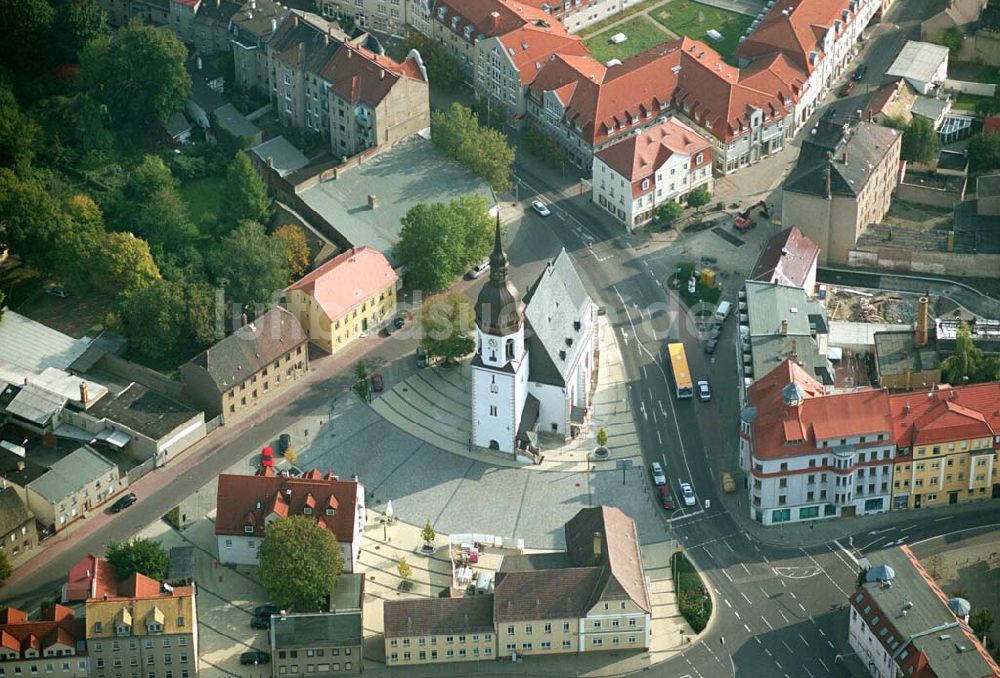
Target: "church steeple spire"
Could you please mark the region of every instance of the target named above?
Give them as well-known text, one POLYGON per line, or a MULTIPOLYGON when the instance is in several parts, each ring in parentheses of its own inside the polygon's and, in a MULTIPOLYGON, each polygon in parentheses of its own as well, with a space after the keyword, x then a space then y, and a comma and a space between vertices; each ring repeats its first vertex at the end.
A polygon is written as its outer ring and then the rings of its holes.
POLYGON ((504 336, 517 331, 523 321, 524 307, 520 294, 508 277, 508 257, 503 249, 499 213, 496 220, 494 246, 489 258, 490 268, 490 278, 480 291, 476 305, 476 322, 481 331, 487 334, 498 336, 504 336))
POLYGON ((509 261, 507 256, 502 247, 501 230, 499 215, 498 212, 496 219, 494 247, 489 258, 490 266, 490 283, 503 283, 507 281, 507 268, 509 261))

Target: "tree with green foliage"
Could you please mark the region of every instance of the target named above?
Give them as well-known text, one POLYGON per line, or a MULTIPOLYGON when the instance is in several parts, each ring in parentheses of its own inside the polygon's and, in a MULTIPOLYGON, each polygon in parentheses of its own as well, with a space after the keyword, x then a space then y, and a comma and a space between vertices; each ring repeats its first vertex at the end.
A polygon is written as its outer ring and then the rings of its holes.
POLYGON ((435 111, 431 115, 432 140, 442 151, 488 182, 496 192, 504 192, 512 187, 511 174, 515 151, 509 144, 504 134, 488 127, 482 127, 473 111, 455 102, 447 112, 435 111))
POLYGON ((986 132, 971 137, 966 148, 971 172, 987 172, 1000 168, 1000 133, 994 132, 986 132))
POLYGON ((422 344, 430 356, 439 356, 447 363, 468 355, 475 349, 475 341, 473 337, 473 330, 475 326, 474 310, 471 301, 464 294, 455 292, 433 296, 425 301, 421 309, 420 314, 423 336, 422 344))
POLYGON ((41 135, 41 127, 32 116, 22 112, 11 88, 0 82, 0 109, 3 113, 0 117, 0 166, 11 167, 21 174, 27 173, 34 158, 36 145, 41 135))
POLYGON ((72 232, 72 221, 67 216, 49 186, 36 176, 30 175, 23 178, 6 168, 0 168, 0 241, 9 245, 12 252, 18 254, 23 261, 44 274, 53 274, 51 256, 57 241, 72 232))
POLYGON ((258 551, 259 564, 258 575, 272 602, 282 609, 289 609, 299 612, 313 612, 321 610, 327 597, 334 591, 344 564, 339 545, 332 533, 311 517, 296 515, 276 520, 267 526, 267 534, 258 551))
POLYGON ((991 610, 985 607, 981 607, 974 610, 970 616, 969 622, 969 626, 976 636, 981 639, 988 636, 993 625, 994 621, 991 610))
POLYGON ((952 57, 958 56, 962 49, 965 38, 961 30, 954 26, 952 26, 939 33, 937 37, 937 43, 948 48, 949 52, 952 57))
POLYGON ((472 263, 483 260, 489 253, 492 242, 493 229, 485 198, 481 196, 455 198, 447 203, 418 204, 411 208, 403 218, 399 241, 395 248, 396 257, 406 270, 406 276, 414 289, 433 291, 445 288, 472 263))
POLYGON ((701 188, 691 191, 688 195, 687 200, 688 206, 697 210, 706 205, 711 201, 711 194, 708 190, 701 188))
POLYGON ((942 364, 942 374, 945 380, 950 384, 959 386, 965 384, 995 381, 1000 380, 1000 358, 993 356, 986 357, 982 350, 974 344, 968 324, 962 322, 958 329, 955 346, 952 355, 945 359, 942 364))
POLYGON ((882 123, 883 126, 900 131, 905 131, 908 125, 906 120, 902 115, 886 116, 882 123))
POLYGON ((673 226, 683 215, 684 211, 683 207, 680 203, 670 200, 660 205, 656 211, 656 218, 661 222, 667 226, 673 226))
POLYGON ((421 530, 420 535, 424 543, 432 546, 436 538, 436 533, 429 519, 428 519, 421 530))
POLYGON ((537 126, 531 123, 525 123, 521 125, 520 136, 520 146, 536 157, 546 162, 553 167, 564 168, 567 163, 571 162, 570 156, 555 138, 545 133, 537 126))
POLYGON ((187 207, 179 193, 178 182, 160 156, 146 155, 140 163, 131 170, 121 192, 122 199, 114 207, 110 221, 116 230, 127 230, 146 240, 158 257, 167 252, 175 252, 193 243, 198 236, 198 230, 189 219, 187 207))
POLYGON ((105 38, 110 35, 106 12, 95 0, 67 0, 57 5, 54 18, 53 33, 59 36, 58 40, 53 42, 58 57, 61 61, 75 63, 81 49, 92 40, 105 38))
POLYGON ((115 569, 120 580, 124 581, 134 574, 139 573, 158 581, 163 581, 167 578, 169 566, 169 557, 167 551, 159 542, 146 538, 136 538, 130 541, 120 542, 112 541, 107 544, 105 558, 115 569))
POLYGON ((158 278, 143 286, 123 289, 119 299, 116 323, 130 339, 130 348, 148 364, 172 369, 215 341, 214 311, 215 305, 213 290, 204 282, 158 278))
POLYGON ((106 236, 104 221, 100 208, 89 196, 82 194, 75 194, 65 201, 63 209, 70 226, 56 237, 47 261, 46 270, 60 280, 63 286, 75 292, 82 293, 88 290, 91 285, 94 269, 94 256, 106 236))
POLYGON ((370 400, 370 383, 368 379, 368 375, 366 366, 363 360, 358 360, 355 366, 355 385, 354 383, 355 392, 363 399, 367 401, 370 400))
POLYGON ((44 48, 49 44, 49 31, 53 22, 53 8, 47 0, 14 0, 3 4, 3 17, 0 23, 0 43, 4 46, 0 53, 0 63, 4 63, 16 71, 37 67, 44 48))
POLYGON ((600 427, 596 435, 596 442, 599 447, 606 447, 608 443, 608 435, 606 430, 604 427, 600 427))
POLYGON ((298 280, 310 267, 310 250, 302 228, 295 224, 285 224, 274 231, 272 236, 281 246, 285 252, 287 267, 293 280, 298 280))
POLYGON ((244 221, 235 229, 222 238, 218 243, 209 264, 213 278, 217 284, 225 284, 227 299, 241 304, 270 303, 276 299, 287 284, 289 277, 287 258, 283 247, 276 246, 276 241, 268 236, 263 226, 256 222, 244 221))
POLYGON ((50 156, 50 163, 70 162, 88 151, 108 151, 114 146, 114 137, 107 127, 108 119, 99 102, 85 91, 66 96, 52 96, 40 101, 34 109, 42 126, 43 136, 40 151, 50 156), (67 156, 68 151, 73 155, 67 156))
POLYGON ((397 565, 397 572, 404 585, 412 579, 413 573, 412 567, 409 564, 405 556, 401 557, 397 565))
POLYGON ((919 116, 914 116, 904 132, 901 144, 901 158, 910 162, 929 163, 934 160, 938 146, 939 140, 938 134, 930 120, 919 116))
POLYGON ((88 43, 80 55, 80 79, 85 89, 106 105, 113 120, 122 125, 143 129, 157 122, 165 122, 171 114, 181 109, 185 100, 191 94, 191 79, 185 67, 187 48, 173 33, 154 26, 132 22, 114 33, 110 38, 98 38, 88 43))
POLYGON ((123 290, 130 291, 140 289, 161 279, 160 271, 151 253, 148 243, 129 232, 112 232, 106 234, 93 253, 92 283, 101 291, 123 290))
POLYGON ((228 168, 222 190, 222 214, 227 221, 234 225, 244 221, 252 221, 267 224, 273 212, 271 199, 267 192, 266 186, 245 152, 238 152, 228 168))
MULTIPOLYGON (((13 571, 13 569, 9 561, 5 550, 0 550, 0 588, 4 585, 10 577, 13 571)), ((2 313, 2 303, 0 303, 0 313, 2 313)), ((2 293, 0 293, 0 302, 2 302, 2 293)))
POLYGON ((412 49, 416 49, 420 55, 426 69, 429 82, 436 88, 440 87, 451 90, 459 89, 465 81, 464 77, 456 61, 451 57, 440 43, 415 31, 410 31, 404 43, 404 49, 408 52, 412 49))

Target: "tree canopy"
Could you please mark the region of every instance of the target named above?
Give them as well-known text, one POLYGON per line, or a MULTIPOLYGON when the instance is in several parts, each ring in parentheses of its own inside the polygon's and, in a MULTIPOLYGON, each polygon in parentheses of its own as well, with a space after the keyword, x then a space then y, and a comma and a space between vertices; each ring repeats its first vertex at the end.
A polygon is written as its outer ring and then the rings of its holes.
POLYGON ((94 253, 93 281, 95 286, 106 291, 117 290, 137 290, 159 280, 161 276, 159 269, 151 254, 148 243, 128 232, 112 232, 105 235, 94 253))
POLYGON ((210 263, 210 268, 216 283, 225 286, 227 301, 243 303, 271 302, 285 287, 289 278, 288 263, 283 242, 267 235, 263 226, 256 222, 244 221, 234 230, 222 238, 218 243, 210 263))
MULTIPOLYGON (((11 575, 13 571, 9 561, 5 550, 0 550, 0 588, 4 585, 11 575)), ((2 304, 0 304, 0 309, 2 309, 2 304)))
POLYGON ((919 116, 914 116, 904 132, 901 144, 901 159, 912 162, 928 163, 934 160, 938 146, 938 135, 930 120, 919 116))
POLYGON ((475 325, 474 311, 471 300, 463 294, 455 292, 434 296, 426 300, 421 309, 420 315, 423 332, 422 345, 426 348, 429 355, 442 357, 446 361, 451 361, 470 354, 475 348, 473 333, 475 325))
POLYGON ((31 175, 23 179, 8 169, 0 167, 0 241, 7 243, 23 260, 44 273, 54 273, 51 256, 58 240, 71 232, 72 224, 56 198, 42 179, 31 175))
POLYGON ((109 36, 110 32, 105 11, 95 0, 67 0, 58 5, 55 12, 53 30, 60 38, 54 43, 59 59, 66 62, 75 62, 81 49, 90 41, 109 36))
POLYGON ((23 174, 31 164, 35 153, 35 145, 41 133, 41 128, 34 118, 21 111, 20 107, 11 88, 4 83, 0 83, 0 111, 4 111, 0 118, 0 166, 11 167, 23 174))
POLYGON ((690 192, 687 199, 688 205, 693 208, 698 209, 709 203, 711 199, 711 193, 705 189, 699 188, 690 192))
POLYGON ((433 291, 445 288, 472 263, 484 259, 490 251, 493 230, 485 198, 478 196, 453 199, 447 203, 418 204, 411 208, 403 218, 400 239, 395 248, 396 258, 406 270, 406 275, 414 289, 433 291))
POLYGON ((169 557, 167 552, 160 543, 146 538, 137 538, 130 541, 122 542, 110 541, 106 547, 106 560, 114 566, 120 580, 127 579, 137 572, 161 582, 167 578, 169 566, 169 557))
POLYGON ((508 143, 506 137, 499 131, 486 127, 481 127, 473 111, 455 102, 447 112, 435 111, 431 115, 432 140, 442 151, 488 182, 496 192, 503 192, 511 188, 511 170, 516 152, 508 143))
POLYGON ((194 242, 198 235, 197 229, 190 221, 187 208, 177 188, 178 182, 161 158, 153 155, 146 155, 140 163, 131 170, 121 192, 122 198, 115 207, 112 223, 122 230, 128 230, 148 241, 153 251, 160 255, 166 252, 174 252, 194 242))
POLYGON ((225 219, 234 226, 243 221, 253 221, 265 224, 269 221, 272 213, 271 201, 264 182, 253 167, 246 153, 238 152, 227 169, 222 196, 222 213, 225 219))
POLYGON ((659 206, 656 211, 656 216, 658 220, 669 226, 674 224, 683 215, 684 211, 682 205, 672 200, 664 203, 659 206))
POLYGON ((455 60, 451 58, 443 46, 434 40, 414 31, 410 31, 404 43, 404 50, 416 49, 419 53, 427 71, 428 80, 436 87, 451 89, 459 88, 465 82, 462 73, 455 60))
POLYGON ((293 609, 298 612, 318 611, 332 592, 341 573, 344 563, 338 543, 332 534, 310 517, 297 515, 276 520, 268 525, 266 537, 258 550, 259 566, 258 572, 261 582, 273 603, 284 609, 293 609))
POLYGON ((297 224, 285 224, 274 231, 272 235, 283 246, 286 258, 286 263, 292 280, 298 280, 310 267, 310 250, 303 231, 297 224))
POLYGON ((15 69, 34 66, 33 62, 40 45, 44 43, 53 21, 54 14, 51 6, 47 0, 17 0, 3 3, 3 18, 0 22, 0 43, 4 46, 0 53, 0 61, 15 69))
POLYGON ((1000 168, 1000 133, 992 132, 980 133, 970 138, 967 147, 967 151, 971 170, 975 172, 985 172, 1000 168))
POLYGON ((80 78, 85 88, 106 105, 111 116, 119 124, 138 127, 144 127, 156 122, 165 122, 171 114, 180 109, 191 91, 191 79, 184 65, 188 50, 172 32, 134 22, 116 31, 111 38, 98 38, 88 43, 80 55, 80 78))
POLYGON ((980 348, 975 345, 971 337, 969 326, 964 322, 960 325, 956 338, 956 344, 952 355, 945 359, 942 364, 942 375, 949 384, 959 386, 964 384, 1000 380, 1000 358, 985 356, 980 348))
POLYGON ((951 26, 938 34, 937 39, 937 43, 947 47, 952 57, 957 56, 960 52, 964 43, 965 38, 961 30, 954 26, 951 26))
POLYGON ((214 312, 214 297, 212 289, 204 282, 158 278, 149 281, 146 285, 122 290, 117 307, 121 327, 130 339, 131 349, 154 365, 172 368, 212 343, 215 339, 214 312))

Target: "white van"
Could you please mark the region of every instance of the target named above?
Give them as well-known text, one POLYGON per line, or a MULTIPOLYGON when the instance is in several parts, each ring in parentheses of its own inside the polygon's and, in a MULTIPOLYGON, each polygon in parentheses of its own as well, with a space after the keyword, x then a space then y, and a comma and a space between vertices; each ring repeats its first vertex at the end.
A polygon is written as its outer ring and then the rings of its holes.
POLYGON ((730 311, 732 306, 731 302, 727 301, 721 301, 718 305, 715 311, 714 316, 717 321, 722 322, 726 319, 730 311))

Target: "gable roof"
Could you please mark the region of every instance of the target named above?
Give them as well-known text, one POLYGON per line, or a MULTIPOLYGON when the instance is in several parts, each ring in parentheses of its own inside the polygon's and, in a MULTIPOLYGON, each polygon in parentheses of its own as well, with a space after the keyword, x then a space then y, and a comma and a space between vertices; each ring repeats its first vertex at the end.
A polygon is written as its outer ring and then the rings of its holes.
POLYGON ((70 569, 67 583, 64 590, 64 599, 70 602, 84 601, 91 598, 102 598, 106 595, 111 596, 116 596, 120 583, 115 567, 104 559, 93 554, 89 554, 70 569))
POLYGON ((595 535, 600 534, 602 551, 600 561, 603 571, 602 583, 603 591, 595 596, 590 605, 596 604, 598 599, 630 599, 643 610, 651 613, 651 603, 646 590, 638 537, 635 521, 617 507, 600 506, 581 509, 565 526, 567 550, 575 564, 582 565, 594 562, 593 548, 595 535))
POLYGON ((979 438, 992 438, 1000 434, 1000 383, 985 383, 958 387, 942 386, 929 391, 894 394, 889 399, 892 415, 896 444, 901 448, 979 438))
POLYGON ((305 343, 307 339, 298 320, 284 308, 276 306, 257 318, 255 322, 239 328, 234 333, 218 342, 190 360, 189 363, 206 371, 222 393, 256 373, 289 351, 305 343))
POLYGON ((628 137, 603 149, 596 154, 603 162, 632 183, 654 174, 673 155, 693 156, 700 152, 711 152, 711 143, 678 119, 672 117, 660 124, 628 137))
POLYGON ((388 600, 383 603, 384 631, 385 638, 393 638, 438 635, 478 633, 494 633, 493 608, 493 596, 476 596, 476 597, 388 600))
POLYGON ((555 33, 568 34, 564 27, 540 8, 526 3, 517 3, 504 0, 448 0, 435 3, 432 19, 471 43, 484 37, 502 36, 530 24, 542 29, 547 29, 555 33))
POLYGON ((822 41, 827 32, 839 25, 841 34, 856 18, 851 9, 854 3, 850 0, 785 0, 773 5, 753 32, 738 47, 735 54, 742 59, 752 59, 776 53, 784 54, 801 69, 809 74, 817 64, 811 54, 822 54, 822 41))
POLYGON ((829 172, 829 191, 831 195, 846 196, 858 196, 872 177, 872 168, 878 167, 885 157, 892 152, 900 136, 897 130, 887 128, 871 122, 859 122, 851 128, 831 121, 822 121, 814 127, 817 133, 806 138, 796 165, 785 181, 783 190, 798 193, 827 197, 826 177, 829 172))
POLYGON ((83 445, 50 466, 49 471, 30 483, 29 487, 51 503, 57 503, 76 492, 89 483, 104 476, 117 469, 116 465, 89 446, 83 445))
POLYGON ((530 21, 498 37, 502 46, 518 71, 521 84, 526 85, 533 81, 537 73, 553 54, 585 56, 589 55, 589 51, 579 37, 568 34, 560 22, 553 20, 542 26, 530 21))
POLYGON ((810 272, 815 270, 820 248, 801 232, 797 226, 792 226, 772 236, 765 245, 749 278, 750 280, 781 284, 804 288, 810 272))
POLYGON ((41 618, 37 621, 29 621, 25 612, 9 607, 0 612, 0 647, 15 653, 18 658, 24 658, 24 652, 29 649, 37 650, 39 659, 44 655, 45 651, 57 644, 69 648, 75 656, 87 656, 85 620, 75 618, 72 609, 59 604, 55 604, 42 612, 41 618))
POLYGON ((363 492, 363 486, 356 481, 342 481, 331 473, 324 475, 314 469, 299 478, 277 475, 269 468, 256 475, 250 476, 222 474, 218 477, 217 508, 215 535, 265 536, 265 521, 268 516, 274 514, 280 517, 304 515, 304 508, 310 508, 312 517, 335 536, 338 542, 349 543, 353 541, 359 492, 363 492), (334 509, 335 515, 326 515, 326 508, 334 509), (252 528, 252 532, 246 532, 247 527, 252 528))
POLYGON ((370 247, 364 246, 343 252, 288 287, 285 291, 298 290, 313 298, 330 319, 338 318, 352 308, 363 303, 396 282, 398 276, 382 253, 370 247))
MULTIPOLYGON (((0 539, 17 530, 23 525, 34 520, 33 514, 27 508, 14 487, 7 486, 0 490, 0 539)), ((30 529, 35 530, 33 524, 30 529)))
POLYGON ((362 645, 363 639, 362 614, 361 609, 344 612, 277 615, 272 618, 271 625, 272 649, 279 650, 302 648, 357 646, 362 645))
POLYGON ((599 591, 602 580, 602 567, 572 567, 568 568, 527 571, 497 572, 494 590, 493 615, 496 623, 530 620, 580 618, 584 617, 592 606, 595 592, 599 591))
POLYGON ((593 303, 568 254, 564 248, 552 263, 548 265, 525 296, 525 318, 528 323, 528 347, 531 357, 529 368, 531 381, 563 386, 572 369, 589 343, 585 340, 594 329, 593 303))

